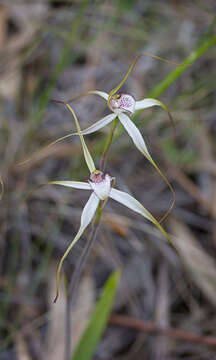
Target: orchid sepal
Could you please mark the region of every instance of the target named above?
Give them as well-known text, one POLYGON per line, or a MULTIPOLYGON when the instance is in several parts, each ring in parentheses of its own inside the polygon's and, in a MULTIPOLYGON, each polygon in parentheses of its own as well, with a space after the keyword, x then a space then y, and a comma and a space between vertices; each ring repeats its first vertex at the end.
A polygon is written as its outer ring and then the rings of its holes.
POLYGON ((76 235, 71 243, 63 255, 59 263, 57 271, 57 279, 56 296, 54 302, 57 300, 59 293, 60 276, 63 263, 73 247, 80 238, 85 230, 92 220, 97 210, 101 212, 109 198, 111 198, 116 201, 122 204, 133 211, 140 214, 155 225, 163 234, 170 243, 176 248, 172 240, 160 224, 152 215, 142 204, 129 194, 113 188, 115 184, 115 179, 108 174, 104 176, 103 172, 99 170, 96 170, 92 173, 91 173, 89 182, 69 181, 52 181, 48 182, 48 184, 65 186, 83 190, 91 190, 93 191, 89 199, 84 208, 81 216, 81 220, 80 227, 76 235), (103 201, 102 205, 99 209, 98 206, 101 200, 103 201))
POLYGON ((80 238, 85 230, 92 220, 94 216, 100 200, 98 198, 94 193, 92 193, 83 210, 81 217, 81 222, 80 227, 75 237, 63 255, 59 263, 57 271, 57 278, 56 297, 55 295, 54 303, 56 302, 59 294, 59 292, 60 276, 63 263, 65 259, 68 255, 72 249, 73 247, 80 238))
MULTIPOLYGON (((63 101, 59 100, 51 100, 54 102, 64 104, 69 110, 72 114, 77 128, 77 133, 80 137, 81 142, 85 159, 90 172, 92 173, 96 168, 93 160, 86 144, 82 134, 80 133, 81 129, 76 115, 74 111, 69 104, 63 101)), ((43 151, 47 149, 61 141, 67 138, 74 136, 74 133, 71 133, 56 140, 49 144, 39 151, 34 154, 29 158, 17 164, 19 166, 23 165, 27 163, 35 157, 37 156, 43 151)))
POLYGON ((71 187, 76 189, 85 190, 91 190, 91 187, 89 183, 85 182, 71 181, 67 181, 68 180, 64 181, 51 181, 46 184, 55 185, 59 185, 67 187, 71 187))
MULTIPOLYGON (((107 125, 111 122, 116 118, 116 114, 109 114, 97 122, 96 122, 92 125, 84 130, 81 130, 80 133, 81 135, 85 135, 93 133, 97 131, 107 125)), ((79 135, 79 133, 74 133, 71 135, 79 135)))
POLYGON ((129 208, 135 212, 138 213, 147 219, 155 225, 163 234, 167 240, 171 243, 173 247, 177 250, 175 245, 171 238, 160 224, 153 216, 141 203, 128 193, 112 188, 110 192, 110 193, 109 197, 118 202, 129 208))

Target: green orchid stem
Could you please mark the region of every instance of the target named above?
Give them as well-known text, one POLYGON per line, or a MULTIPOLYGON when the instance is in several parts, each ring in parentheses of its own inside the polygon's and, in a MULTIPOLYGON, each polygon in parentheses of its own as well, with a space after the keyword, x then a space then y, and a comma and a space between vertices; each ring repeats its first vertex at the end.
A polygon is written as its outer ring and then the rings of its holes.
POLYGON ((114 133, 115 130, 118 122, 118 118, 116 117, 112 123, 109 135, 107 139, 103 153, 101 159, 100 169, 103 173, 105 166, 106 160, 110 146, 111 145, 114 133))

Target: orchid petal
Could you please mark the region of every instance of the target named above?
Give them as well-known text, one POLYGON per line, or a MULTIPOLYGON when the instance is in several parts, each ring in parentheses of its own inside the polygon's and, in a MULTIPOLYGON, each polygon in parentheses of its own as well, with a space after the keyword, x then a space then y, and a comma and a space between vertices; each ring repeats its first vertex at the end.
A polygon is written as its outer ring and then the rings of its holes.
POLYGON ((118 117, 120 121, 132 139, 135 145, 138 149, 149 161, 154 167, 166 183, 168 186, 172 194, 172 202, 168 210, 164 215, 160 221, 161 222, 166 218, 172 209, 175 203, 175 193, 173 188, 170 183, 166 177, 154 161, 148 151, 143 138, 139 130, 127 115, 126 115, 122 113, 118 115, 118 117))
POLYGON ((150 155, 147 148, 143 138, 139 130, 136 126, 133 121, 131 121, 129 117, 126 114, 122 113, 117 115, 120 121, 129 135, 132 139, 136 147, 148 158, 150 155))
POLYGON ((108 105, 109 107, 111 97, 119 90, 127 79, 129 75, 133 69, 141 55, 137 55, 134 60, 132 64, 130 66, 127 73, 126 74, 120 82, 114 89, 110 91, 108 101, 108 105))
MULTIPOLYGON (((108 115, 103 118, 86 129, 81 131, 80 132, 81 135, 85 135, 93 133, 102 128, 114 120, 116 116, 116 114, 111 114, 109 115, 108 115)), ((79 135, 79 133, 74 133, 74 135, 79 135)))
POLYGON ((93 218, 97 208, 100 200, 98 198, 93 192, 90 197, 83 210, 81 217, 81 222, 79 230, 77 234, 65 252, 60 261, 58 266, 57 275, 57 281, 56 296, 54 300, 55 303, 57 299, 58 298, 59 292, 60 274, 63 263, 65 259, 66 258, 73 247, 80 238, 87 227, 90 223, 93 218))
POLYGON ((75 113, 72 108, 71 108, 69 104, 66 104, 66 105, 71 112, 74 118, 76 125, 80 138, 83 149, 85 159, 90 172, 92 173, 92 172, 96 170, 93 160, 88 149, 84 139, 82 135, 80 133, 81 129, 77 118, 75 113))
POLYGON ((26 164, 33 159, 46 150, 55 145, 59 142, 61 142, 63 140, 73 136, 74 134, 72 133, 67 135, 66 135, 60 138, 59 138, 56 140, 47 145, 38 151, 37 151, 30 157, 26 159, 21 162, 17 163, 17 166, 21 166, 26 164))
POLYGON ((154 106, 162 106, 163 109, 164 107, 161 102, 155 99, 149 98, 145 98, 145 99, 138 101, 136 101, 135 108, 135 110, 139 110, 147 108, 154 106))
POLYGON ((170 237, 164 229, 160 224, 151 214, 146 208, 144 208, 142 204, 129 194, 112 188, 110 192, 110 193, 109 197, 124 205, 132 210, 137 213, 138 213, 153 223, 163 234, 166 238, 174 247, 176 249, 175 245, 170 237))
POLYGON ((86 93, 88 94, 94 94, 98 95, 106 100, 108 100, 109 95, 105 92, 96 90, 91 90, 86 93))
POLYGON ((133 69, 137 62, 140 57, 145 56, 149 56, 156 59, 167 63, 176 65, 177 66, 188 66, 184 64, 181 64, 168 60, 164 58, 162 58, 158 56, 147 52, 143 52, 135 57, 127 72, 124 76, 123 78, 117 86, 114 89, 113 88, 109 94, 108 102, 108 106, 110 101, 111 96, 115 94, 122 86, 127 79, 129 75, 133 69))
POLYGON ((160 101, 156 99, 151 98, 147 98, 139 101, 136 101, 135 106, 135 111, 144 109, 155 106, 160 106, 168 115, 174 129, 175 129, 175 124, 171 114, 170 113, 166 106, 160 101))
POLYGON ((86 190, 91 190, 91 188, 90 184, 85 182, 69 181, 52 181, 47 184, 55 185, 59 185, 63 186, 70 187, 77 189, 86 190))
POLYGON ((110 192, 110 193, 109 197, 124 205, 134 211, 140 214, 146 218, 151 221, 151 215, 137 200, 127 193, 121 191, 116 189, 112 188, 110 192))
POLYGON ((96 170, 94 163, 87 146, 83 137, 80 133, 81 129, 79 123, 79 122, 74 111, 69 104, 62 101, 57 101, 55 102, 63 103, 69 110, 72 114, 74 118, 78 133, 80 137, 81 142, 84 154, 85 160, 90 172, 91 173, 96 170))
POLYGON ((90 94, 93 94, 98 95, 106 100, 108 100, 109 95, 105 92, 96 90, 90 90, 88 91, 87 91, 79 95, 74 97, 67 101, 67 103, 69 103, 76 100, 80 99, 82 97, 86 96, 90 94))
MULTIPOLYGON (((92 158, 83 137, 80 133, 81 128, 80 127, 79 122, 74 111, 70 106, 70 105, 66 103, 63 101, 57 100, 53 100, 54 102, 63 104, 69 109, 72 114, 74 118, 75 122, 81 142, 84 154, 85 159, 90 172, 91 173, 96 169, 92 158)), ((21 166, 27 163, 37 156, 42 152, 47 149, 61 141, 74 135, 74 133, 72 133, 67 135, 66 135, 54 141, 46 146, 42 149, 36 152, 29 158, 17 164, 19 166, 21 166)))

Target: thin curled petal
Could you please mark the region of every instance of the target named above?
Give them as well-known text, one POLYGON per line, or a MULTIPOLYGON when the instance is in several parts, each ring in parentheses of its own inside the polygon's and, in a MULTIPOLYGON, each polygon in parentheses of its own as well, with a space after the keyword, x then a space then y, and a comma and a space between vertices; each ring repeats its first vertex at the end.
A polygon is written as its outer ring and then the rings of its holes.
POLYGON ((17 166, 21 166, 26 164, 39 155, 46 150, 53 146, 59 142, 60 142, 70 137, 74 136, 74 133, 73 133, 66 135, 52 142, 46 146, 44 147, 40 150, 36 152, 30 157, 24 160, 23 161, 16 164, 17 166))
POLYGON ((164 221, 170 213, 172 210, 174 206, 176 198, 175 192, 172 186, 165 175, 163 173, 154 161, 150 155, 148 158, 148 159, 150 162, 154 167, 166 183, 170 190, 172 195, 172 200, 171 204, 169 208, 166 212, 162 217, 159 222, 160 223, 164 221))
POLYGON ((77 234, 65 252, 60 261, 58 266, 57 273, 57 281, 56 296, 54 300, 56 303, 59 293, 60 275, 63 263, 65 259, 68 255, 73 247, 80 238, 87 227, 90 223, 94 216, 98 205, 99 204, 99 200, 96 195, 93 192, 90 197, 83 210, 81 217, 81 222, 79 230, 77 234))
POLYGON ((59 185, 63 186, 70 187, 77 189, 86 190, 91 190, 91 188, 90 184, 85 182, 69 181, 52 181, 47 184, 55 185, 59 185))
POLYGON ((127 79, 129 75, 133 69, 141 55, 137 55, 134 60, 132 64, 130 66, 128 71, 121 81, 120 82, 114 89, 110 91, 108 99, 108 105, 110 108, 110 102, 111 98, 122 86, 127 79))
POLYGON ((130 66, 128 71, 119 84, 108 94, 102 91, 94 90, 90 90, 83 93, 79 95, 74 97, 67 101, 67 103, 69 103, 78 99, 82 97, 86 96, 90 94, 95 94, 100 96, 106 100, 108 101, 108 106, 111 96, 113 95, 118 91, 127 79, 129 75, 133 69, 137 62, 140 57, 144 56, 148 56, 161 61, 178 66, 189 66, 190 64, 184 65, 186 64, 180 64, 166 59, 153 54, 147 52, 143 52, 143 53, 136 56, 134 60, 130 66))
POLYGON ((147 52, 143 52, 142 54, 137 55, 132 63, 129 68, 127 72, 123 78, 120 82, 109 94, 108 102, 108 106, 110 106, 110 100, 113 95, 119 90, 127 79, 129 75, 133 69, 137 62, 140 57, 145 56, 149 56, 158 60, 171 64, 178 66, 186 66, 185 64, 181 64, 165 59, 153 54, 147 52))
POLYGON ((154 161, 149 153, 143 138, 139 130, 136 126, 130 119, 127 115, 126 115, 122 113, 118 115, 118 117, 120 121, 132 139, 135 145, 138 149, 149 161, 154 167, 166 183, 168 186, 172 194, 172 202, 169 208, 162 218, 160 220, 161 223, 168 215, 171 211, 175 203, 175 193, 173 188, 166 177, 154 161))
POLYGON ((154 106, 158 106, 162 107, 162 108, 168 115, 174 129, 175 129, 175 124, 171 114, 170 113, 166 106, 160 101, 156 99, 150 98, 145 98, 145 99, 138 101, 136 101, 135 106, 135 111, 140 110, 141 110, 154 106))
MULTIPOLYGON (((40 150, 36 152, 30 157, 26 159, 21 162, 17 163, 17 166, 21 166, 26 164, 39 155, 46 150, 58 143, 66 139, 75 135, 74 133, 70 133, 70 134, 64 136, 52 142, 40 150)), ((92 172, 96 169, 92 158, 90 154, 86 144, 84 140, 83 136, 80 135, 80 139, 82 144, 84 155, 87 165, 90 171, 91 172, 92 172)), ((63 101, 57 100, 53 100, 54 102, 64 104, 69 109, 72 114, 74 118, 77 129, 79 135, 80 129, 81 131, 80 126, 78 120, 75 113, 69 104, 68 104, 63 101)))
POLYGON ((108 100, 109 95, 105 92, 96 90, 91 90, 86 93, 88 94, 93 94, 98 95, 106 100, 108 100))
POLYGON ((129 194, 112 188, 110 192, 110 198, 111 198, 124 205, 134 211, 134 212, 138 213, 153 223, 163 234, 166 238, 173 246, 173 247, 177 250, 175 245, 171 238, 160 224, 145 207, 133 197, 129 194))
POLYGON ((74 111, 69 104, 63 101, 57 100, 52 100, 55 102, 64 104, 69 110, 72 114, 74 118, 78 133, 78 134, 80 137, 81 142, 84 154, 85 160, 90 172, 91 173, 96 170, 94 163, 87 146, 83 137, 80 133, 81 129, 79 123, 79 122, 74 111))
POLYGON ((97 90, 90 90, 88 91, 83 93, 79 95, 74 97, 67 101, 67 103, 69 103, 76 100, 80 99, 82 97, 86 96, 90 94, 97 95, 103 98, 107 101, 109 96, 106 92, 101 91, 97 90))
MULTIPOLYGON (((102 128, 114 120, 116 116, 116 114, 112 114, 108 115, 103 118, 86 129, 85 129, 81 131, 80 132, 81 135, 85 135, 93 133, 102 128)), ((74 135, 79 135, 79 133, 75 133, 74 135)))

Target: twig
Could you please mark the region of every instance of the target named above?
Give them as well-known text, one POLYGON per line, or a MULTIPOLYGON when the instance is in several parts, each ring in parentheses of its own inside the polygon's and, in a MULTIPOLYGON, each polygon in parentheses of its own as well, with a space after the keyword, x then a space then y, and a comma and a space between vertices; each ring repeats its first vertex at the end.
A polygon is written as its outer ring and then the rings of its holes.
POLYGON ((136 318, 114 314, 109 318, 109 324, 122 326, 135 329, 142 332, 153 334, 158 334, 170 337, 179 340, 208 345, 216 347, 216 338, 209 336, 202 336, 182 330, 175 329, 171 328, 166 328, 160 327, 155 324, 150 322, 146 322, 136 318))

